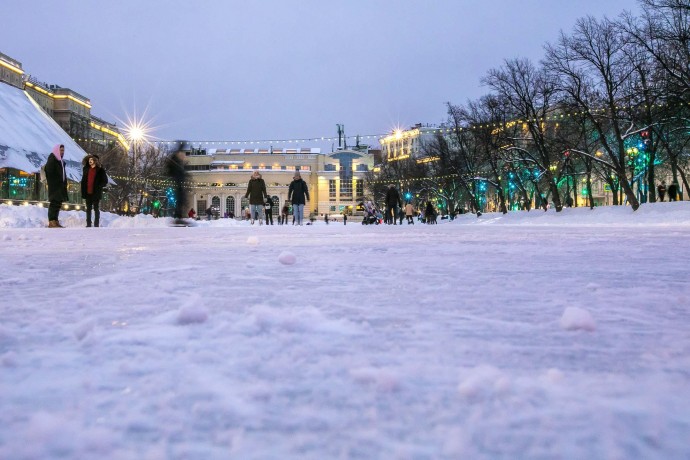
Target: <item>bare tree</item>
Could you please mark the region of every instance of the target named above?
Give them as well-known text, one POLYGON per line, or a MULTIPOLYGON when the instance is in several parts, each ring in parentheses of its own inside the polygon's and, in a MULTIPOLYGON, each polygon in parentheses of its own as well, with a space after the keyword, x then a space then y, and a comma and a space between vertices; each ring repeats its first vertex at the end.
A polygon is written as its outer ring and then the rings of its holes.
POLYGON ((516 137, 508 148, 521 158, 538 166, 550 191, 555 208, 559 213, 563 208, 555 178, 550 168, 555 159, 555 153, 551 147, 545 121, 555 110, 556 85, 554 78, 541 68, 536 68, 529 60, 523 59, 506 60, 504 67, 490 70, 483 82, 493 89, 501 99, 506 102, 518 124, 526 127, 526 136, 516 137))
POLYGON ((615 23, 607 19, 598 21, 591 16, 578 20, 571 36, 562 33, 557 45, 546 45, 545 67, 559 80, 559 88, 569 102, 580 110, 588 119, 598 136, 598 140, 612 168, 617 174, 623 191, 633 210, 639 209, 639 202, 633 191, 627 169, 628 161, 626 149, 626 138, 636 133, 629 115, 630 92, 626 92, 633 69, 622 50, 625 45, 625 36, 615 23))

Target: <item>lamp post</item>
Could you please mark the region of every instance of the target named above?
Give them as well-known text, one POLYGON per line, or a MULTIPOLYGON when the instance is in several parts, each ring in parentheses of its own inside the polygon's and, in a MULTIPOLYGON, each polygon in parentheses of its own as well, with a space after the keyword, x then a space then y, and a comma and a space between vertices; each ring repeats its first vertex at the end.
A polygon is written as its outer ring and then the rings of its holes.
MULTIPOLYGON (((140 143, 146 141, 146 127, 139 122, 135 121, 126 127, 127 137, 130 142, 132 149, 132 166, 130 170, 131 178, 133 180, 139 176, 139 160, 138 155, 139 153, 138 148, 140 143)), ((139 192, 139 198, 137 208, 137 212, 140 212, 145 190, 145 182, 139 192)))

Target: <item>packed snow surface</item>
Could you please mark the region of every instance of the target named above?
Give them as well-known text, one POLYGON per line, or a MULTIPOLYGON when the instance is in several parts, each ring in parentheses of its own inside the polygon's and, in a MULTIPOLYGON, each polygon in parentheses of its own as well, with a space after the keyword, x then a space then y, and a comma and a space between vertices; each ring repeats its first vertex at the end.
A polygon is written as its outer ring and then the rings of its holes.
POLYGON ((82 211, 60 212, 64 229, 46 229, 46 208, 0 205, 0 459, 554 459, 690 459, 690 204, 682 202, 645 204, 637 212, 625 207, 472 215, 434 225, 363 226, 354 222, 292 226, 260 226, 232 220, 200 221, 193 227, 169 227, 167 219, 102 215, 102 228, 86 228, 82 211))

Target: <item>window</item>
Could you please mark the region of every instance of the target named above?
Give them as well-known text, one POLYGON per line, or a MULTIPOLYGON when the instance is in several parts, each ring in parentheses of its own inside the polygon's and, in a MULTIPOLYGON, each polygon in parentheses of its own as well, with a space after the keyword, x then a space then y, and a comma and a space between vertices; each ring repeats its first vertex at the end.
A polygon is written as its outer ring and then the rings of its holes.
POLYGON ((341 199, 345 200, 346 199, 351 200, 352 198, 353 187, 352 186, 352 179, 345 179, 340 181, 340 195, 341 199))
POLYGON ((226 207, 225 212, 226 212, 228 216, 234 216, 235 208, 235 201, 234 197, 231 196, 226 198, 226 207))
POLYGON ((336 196, 336 180, 331 179, 330 181, 329 179, 329 198, 335 198, 336 196))
POLYGON ((356 197, 363 197, 364 195, 364 181, 360 179, 361 180, 356 180, 356 197))
POLYGON ((336 171, 336 165, 334 164, 326 164, 324 168, 325 171, 336 171))

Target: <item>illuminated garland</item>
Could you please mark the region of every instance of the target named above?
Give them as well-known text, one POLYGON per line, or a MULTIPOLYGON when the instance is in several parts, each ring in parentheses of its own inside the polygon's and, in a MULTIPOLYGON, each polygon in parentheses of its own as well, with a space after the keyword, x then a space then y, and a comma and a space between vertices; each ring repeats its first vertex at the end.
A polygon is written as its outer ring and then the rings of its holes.
MULTIPOLYGON (((317 142, 333 142, 344 139, 349 140, 358 139, 376 140, 381 141, 387 138, 394 138, 381 143, 392 143, 402 139, 397 139, 389 133, 377 134, 346 136, 341 138, 321 136, 292 139, 268 139, 258 140, 254 139, 242 140, 151 140, 146 143, 157 145, 177 145, 181 143, 192 146, 199 146, 252 145, 259 145, 264 146, 276 144, 303 144, 317 142)), ((604 108, 587 110, 579 112, 571 112, 545 117, 514 120, 503 123, 489 123, 457 128, 453 127, 445 128, 426 127, 428 134, 448 134, 470 130, 487 129, 491 128, 498 129, 508 128, 527 123, 535 123, 558 122, 572 117, 589 115, 603 117, 609 110, 604 108)), ((616 110, 640 111, 655 108, 690 106, 690 103, 679 103, 677 104, 655 104, 651 106, 645 105, 639 108, 617 106, 616 110)), ((111 140, 92 138, 75 138, 76 141, 87 142, 119 142, 115 139, 111 140)))

